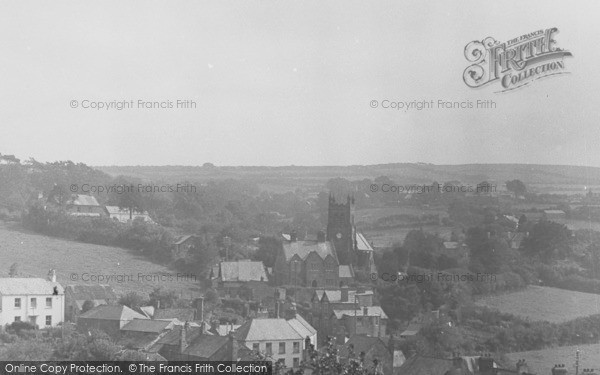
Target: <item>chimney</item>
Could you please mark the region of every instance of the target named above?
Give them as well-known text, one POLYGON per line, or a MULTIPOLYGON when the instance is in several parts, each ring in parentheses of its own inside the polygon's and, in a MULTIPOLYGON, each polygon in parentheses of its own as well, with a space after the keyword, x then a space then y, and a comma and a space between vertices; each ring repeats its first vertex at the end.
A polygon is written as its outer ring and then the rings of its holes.
POLYGON ((275 317, 278 318, 280 317, 280 302, 278 301, 276 301, 275 312, 275 317))
POLYGON ((180 336, 180 352, 182 355, 188 345, 187 340, 187 332, 189 325, 190 324, 186 321, 184 325, 181 327, 180 336))
POLYGON ((492 374, 492 371, 494 371, 494 362, 492 357, 488 355, 484 356, 480 356, 478 360, 479 368, 481 374, 483 375, 488 374, 492 374))
POLYGON ((325 232, 321 230, 317 232, 317 242, 321 243, 325 242, 325 232))
POLYGON ((363 312, 364 316, 368 316, 368 307, 365 306, 363 309, 363 312))
POLYGON ((296 316, 297 310, 296 312, 296 307, 292 305, 289 309, 286 310, 285 315, 285 319, 288 320, 294 319, 296 316))
POLYGON ((216 334, 218 334, 219 330, 220 322, 217 320, 212 320, 211 325, 211 330, 216 334))
POLYGON ((296 242, 297 240, 297 234, 296 230, 292 230, 290 233, 290 242, 296 242))
POLYGON ((231 357, 231 361, 236 362, 237 362, 238 358, 238 351, 239 345, 235 336, 235 333, 231 330, 228 335, 229 341, 229 345, 231 357))
POLYGON ((348 302, 348 297, 349 299, 348 292, 348 287, 345 285, 341 287, 341 302, 348 302))
POLYGON ((552 375, 566 375, 567 373, 567 369, 566 369, 564 364, 556 364, 551 370, 552 375))
POLYGON ((51 269, 48 274, 48 281, 55 283, 57 281, 56 278, 56 271, 53 269, 51 269))
POLYGON ((527 364, 526 363, 525 359, 520 359, 517 363, 516 367, 518 375, 525 374, 529 373, 530 372, 527 364))

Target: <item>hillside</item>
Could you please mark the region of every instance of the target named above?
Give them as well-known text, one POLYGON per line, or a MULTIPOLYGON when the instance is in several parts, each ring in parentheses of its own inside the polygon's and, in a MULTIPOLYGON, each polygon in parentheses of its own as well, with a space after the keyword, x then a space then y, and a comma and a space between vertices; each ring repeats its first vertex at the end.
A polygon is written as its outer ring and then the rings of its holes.
POLYGON ((95 275, 111 276, 113 280, 100 283, 112 285, 117 293, 132 291, 143 293, 151 292, 157 286, 187 294, 194 293, 199 294, 198 282, 182 280, 165 281, 155 280, 162 275, 173 275, 175 280, 178 272, 151 262, 145 258, 134 254, 129 250, 114 247, 94 245, 64 240, 22 231, 0 222, 0 277, 7 277, 10 266, 14 263, 18 263, 21 277, 45 277, 50 269, 55 269, 57 273, 57 280, 63 285, 79 283, 87 283, 82 279, 88 279, 95 275), (140 281, 138 273, 143 277, 140 281))
POLYGON ((586 316, 600 313, 600 295, 566 290, 548 287, 534 286, 528 286, 526 289, 514 292, 497 295, 490 295, 480 299, 475 303, 478 305, 496 309, 504 313, 508 313, 534 321, 546 321, 556 323, 564 322, 586 316))

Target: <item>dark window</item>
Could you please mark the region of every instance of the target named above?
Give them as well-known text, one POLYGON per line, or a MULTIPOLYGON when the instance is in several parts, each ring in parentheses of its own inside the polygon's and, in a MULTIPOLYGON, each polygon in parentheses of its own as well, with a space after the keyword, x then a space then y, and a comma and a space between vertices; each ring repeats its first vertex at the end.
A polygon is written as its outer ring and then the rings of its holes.
POLYGON ((46 326, 51 326, 52 324, 52 317, 51 315, 47 315, 45 321, 46 326))
POLYGON ((279 354, 285 354, 285 342, 280 342, 279 345, 279 354))
POLYGON ((272 343, 266 343, 266 354, 271 355, 272 353, 272 343))
POLYGON ((46 308, 52 308, 52 299, 53 298, 50 297, 46 298, 46 308))
POLYGON ((253 351, 259 351, 259 343, 254 343, 252 346, 253 351))
POLYGON ((35 298, 31 298, 31 308, 35 309, 36 307, 37 309, 37 299, 35 298))
POLYGON ((293 353, 299 353, 300 351, 300 343, 298 342, 294 342, 293 345, 293 353))

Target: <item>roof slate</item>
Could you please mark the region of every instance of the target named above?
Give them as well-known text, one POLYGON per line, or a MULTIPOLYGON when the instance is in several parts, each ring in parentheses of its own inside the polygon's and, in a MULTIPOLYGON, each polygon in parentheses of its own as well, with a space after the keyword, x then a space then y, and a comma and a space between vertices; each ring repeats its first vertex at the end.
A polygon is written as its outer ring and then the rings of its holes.
POLYGON ((64 295, 64 289, 59 283, 40 278, 0 278, 0 295, 54 295, 54 288, 56 287, 59 295, 64 295))
POLYGON ((337 258, 335 251, 333 247, 329 241, 322 242, 312 241, 296 241, 292 242, 287 242, 283 244, 283 249, 286 261, 290 261, 294 255, 298 255, 300 259, 305 260, 311 252, 316 252, 323 260, 330 254, 334 259, 338 259, 337 258))
POLYGON ((238 261, 236 262, 221 262, 220 267, 220 276, 222 281, 238 281, 242 282, 253 281, 268 281, 264 265, 261 261, 238 261))

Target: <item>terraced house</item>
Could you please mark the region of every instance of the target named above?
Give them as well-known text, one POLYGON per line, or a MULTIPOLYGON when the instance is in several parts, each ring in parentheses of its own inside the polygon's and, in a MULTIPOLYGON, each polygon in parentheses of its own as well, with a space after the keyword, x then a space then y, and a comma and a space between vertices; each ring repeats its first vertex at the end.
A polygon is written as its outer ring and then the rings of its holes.
POLYGON ((56 326, 64 321, 64 312, 65 304, 63 287, 57 282, 55 273, 51 271, 49 275, 48 279, 36 278, 0 278, 0 326, 20 321, 25 322, 29 322, 41 328, 45 327, 56 326))

